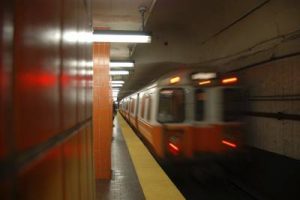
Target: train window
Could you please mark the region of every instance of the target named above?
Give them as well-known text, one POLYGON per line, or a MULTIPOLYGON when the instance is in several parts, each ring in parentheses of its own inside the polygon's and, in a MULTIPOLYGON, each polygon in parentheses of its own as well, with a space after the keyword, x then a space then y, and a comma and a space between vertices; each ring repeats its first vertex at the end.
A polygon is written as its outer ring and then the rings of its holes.
POLYGON ((145 95, 142 96, 141 105, 141 116, 140 114, 141 118, 144 118, 145 106, 145 95))
POLYGON ((151 117, 151 96, 146 94, 144 95, 143 96, 141 100, 141 115, 140 113, 141 118, 146 119, 149 121, 151 117))
POLYGON ((223 94, 224 102, 223 104, 224 108, 223 117, 224 121, 239 121, 241 117, 241 111, 243 102, 242 93, 240 89, 236 88, 225 88, 223 94))
POLYGON ((135 108, 135 99, 131 99, 131 108, 130 109, 132 114, 134 114, 135 108))
POLYGON ((147 114, 147 120, 150 121, 151 117, 151 108, 152 104, 151 100, 151 96, 148 96, 147 100, 148 102, 147 106, 148 104, 148 108, 147 111, 148 109, 147 114))
POLYGON ((185 110, 184 107, 184 90, 182 89, 177 88, 175 89, 163 89, 160 91, 159 98, 159 107, 157 119, 160 122, 166 123, 167 122, 182 122, 184 119, 185 110))
POLYGON ((203 90, 204 89, 197 89, 195 92, 195 120, 198 121, 203 121, 204 119, 204 108, 205 94, 203 90))

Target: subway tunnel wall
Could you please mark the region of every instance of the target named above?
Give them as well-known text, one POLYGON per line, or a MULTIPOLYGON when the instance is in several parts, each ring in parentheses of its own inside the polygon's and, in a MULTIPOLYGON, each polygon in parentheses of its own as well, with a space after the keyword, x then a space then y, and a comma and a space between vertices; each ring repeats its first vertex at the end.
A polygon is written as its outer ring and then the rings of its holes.
POLYGON ((238 72, 241 80, 241 84, 245 87, 247 93, 246 97, 247 105, 244 109, 247 134, 246 140, 248 145, 292 158, 296 159, 300 159, 300 137, 299 133, 300 127, 299 121, 300 111, 300 105, 299 101, 300 95, 300 69, 299 65, 300 61, 300 55, 294 56, 246 68, 238 72))
POLYGON ((300 108, 299 98, 300 92, 300 69, 299 65, 300 57, 300 14, 298 11, 300 7, 300 2, 293 0, 282 1, 278 0, 272 1, 263 1, 257 6, 203 44, 203 48, 209 49, 204 57, 209 58, 204 62, 219 66, 216 70, 226 73, 233 73, 239 76, 241 85, 246 89, 246 106, 243 110, 245 117, 245 140, 247 145, 265 151, 274 153, 294 159, 300 160, 300 146, 299 148, 300 137, 299 132, 300 128, 299 124, 300 108))
POLYGON ((207 53, 211 55, 217 55, 214 59, 210 58, 212 64, 217 66, 218 71, 228 73, 234 73, 238 75, 242 85, 247 91, 246 99, 247 105, 244 109, 245 117, 246 142, 249 146, 288 157, 294 159, 300 159, 300 146, 299 148, 300 137, 299 132, 300 128, 299 124, 300 106, 299 100, 300 90, 300 72, 299 68, 300 52, 300 31, 300 14, 298 11, 300 7, 300 2, 293 0, 282 1, 278 0, 272 1, 265 1, 246 15, 222 31, 203 45, 208 49, 207 53))
POLYGON ((0 199, 94 199, 95 195, 92 139, 92 77, 91 73, 92 49, 92 44, 77 38, 78 34, 82 36, 92 31, 90 1, 86 0, 36 0, 30 1, 18 0, 14 1, 4 0, 1 4, 0 23, 1 27, 0 38, 1 42, 0 71, 1 80, 0 84, 1 94, 0 101, 1 109, 0 156, 1 164, 0 187, 0 199))

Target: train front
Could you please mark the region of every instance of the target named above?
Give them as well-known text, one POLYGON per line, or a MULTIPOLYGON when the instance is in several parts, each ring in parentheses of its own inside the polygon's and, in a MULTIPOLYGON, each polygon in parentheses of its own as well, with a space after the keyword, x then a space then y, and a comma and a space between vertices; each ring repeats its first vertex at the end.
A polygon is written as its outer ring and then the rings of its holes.
POLYGON ((184 162, 223 158, 235 156, 242 149, 243 143, 243 136, 241 116, 241 111, 243 104, 243 95, 242 90, 238 85, 238 77, 230 77, 206 79, 198 79, 195 73, 188 73, 170 77, 168 82, 159 88, 158 93, 157 121, 161 124, 162 143, 164 151, 164 159, 169 161, 184 162))

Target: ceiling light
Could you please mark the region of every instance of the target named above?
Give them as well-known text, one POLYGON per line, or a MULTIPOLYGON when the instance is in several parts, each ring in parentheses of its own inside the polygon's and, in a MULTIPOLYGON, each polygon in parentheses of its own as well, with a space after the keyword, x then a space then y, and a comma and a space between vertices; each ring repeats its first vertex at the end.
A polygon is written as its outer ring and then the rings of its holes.
POLYGON ((113 84, 110 86, 115 87, 122 87, 124 85, 120 84, 113 84))
POLYGON ((93 42, 107 42, 126 43, 150 43, 151 41, 151 36, 148 34, 144 32, 136 31, 128 31, 110 30, 94 30, 93 37, 93 42))
POLYGON ((109 74, 112 75, 127 75, 130 73, 128 71, 124 71, 120 70, 122 71, 110 71, 109 74))
POLYGON ((126 61, 125 63, 125 61, 123 62, 111 61, 109 65, 111 68, 118 67, 134 67, 134 63, 130 61, 126 61))
POLYGON ((123 84, 125 82, 123 81, 111 81, 112 84, 123 84))
POLYGON ((200 72, 202 73, 197 73, 192 75, 192 79, 202 79, 206 80, 209 79, 216 78, 216 73, 212 73, 210 72, 206 73, 200 72))

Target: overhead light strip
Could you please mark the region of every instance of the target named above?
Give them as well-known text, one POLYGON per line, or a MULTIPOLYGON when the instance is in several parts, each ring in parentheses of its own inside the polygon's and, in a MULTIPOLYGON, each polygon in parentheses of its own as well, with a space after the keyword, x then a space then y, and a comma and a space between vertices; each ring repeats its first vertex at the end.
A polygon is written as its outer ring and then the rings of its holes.
POLYGON ((109 65, 111 68, 122 67, 134 67, 134 63, 132 62, 128 62, 130 61, 126 62, 125 61, 123 62, 111 61, 109 64, 109 65))
POLYGON ((129 73, 129 71, 125 71, 122 70, 118 71, 110 71, 109 74, 112 75, 128 75, 129 73))
POLYGON ((197 79, 201 79, 204 80, 216 78, 216 73, 212 72, 202 72, 194 74, 193 73, 192 78, 193 80, 197 79))
POLYGON ((151 36, 148 34, 144 32, 136 31, 129 31, 111 30, 95 30, 93 34, 93 42, 101 42, 120 43, 150 43, 151 41, 151 36))
POLYGON ((124 84, 124 81, 111 81, 112 84, 124 84))
POLYGON ((110 86, 115 87, 122 87, 124 85, 122 84, 113 84, 110 86))

